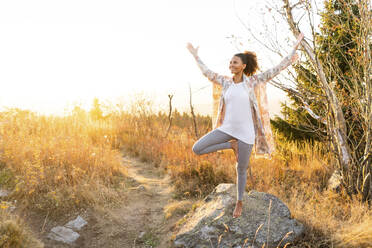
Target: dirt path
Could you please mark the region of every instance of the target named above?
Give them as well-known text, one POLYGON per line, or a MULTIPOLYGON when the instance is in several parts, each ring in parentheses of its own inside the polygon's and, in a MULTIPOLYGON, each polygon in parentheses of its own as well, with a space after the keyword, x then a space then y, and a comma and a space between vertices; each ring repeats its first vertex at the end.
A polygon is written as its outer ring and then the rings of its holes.
POLYGON ((139 247, 148 246, 168 247, 166 240, 170 239, 172 223, 165 218, 165 207, 173 202, 172 196, 173 192, 173 188, 170 184, 170 179, 168 175, 164 175, 161 171, 149 163, 143 163, 136 159, 124 157, 123 162, 124 166, 128 169, 128 174, 131 179, 140 185, 131 188, 127 198, 128 204, 123 208, 117 210, 117 214, 121 215, 123 223, 126 223, 126 233, 128 237, 126 241, 120 247, 139 247))
POLYGON ((171 246, 170 240, 176 223, 191 207, 192 202, 188 201, 178 201, 173 198, 173 187, 171 186, 169 176, 162 173, 161 169, 155 168, 152 164, 141 162, 136 158, 123 156, 123 165, 127 168, 131 185, 126 193, 126 199, 120 207, 109 209, 104 209, 92 211, 87 211, 86 216, 89 225, 80 232, 81 237, 72 245, 66 245, 48 240, 43 238, 46 247, 82 247, 91 248, 116 247, 124 248, 157 247, 166 248, 171 246), (166 213, 172 212, 171 217, 166 218, 166 213), (174 210, 169 212, 169 208, 174 210))

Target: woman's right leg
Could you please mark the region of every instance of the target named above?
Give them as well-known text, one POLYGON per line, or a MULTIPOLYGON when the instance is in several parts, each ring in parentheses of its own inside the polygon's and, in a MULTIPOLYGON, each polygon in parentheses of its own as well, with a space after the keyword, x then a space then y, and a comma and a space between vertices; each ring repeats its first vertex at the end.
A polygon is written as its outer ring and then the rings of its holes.
POLYGON ((217 129, 215 129, 210 132, 206 134, 197 141, 195 143, 192 148, 193 152, 197 154, 198 155, 214 152, 218 150, 227 149, 232 149, 231 145, 228 141, 232 139, 236 139, 234 137, 221 131, 217 129))

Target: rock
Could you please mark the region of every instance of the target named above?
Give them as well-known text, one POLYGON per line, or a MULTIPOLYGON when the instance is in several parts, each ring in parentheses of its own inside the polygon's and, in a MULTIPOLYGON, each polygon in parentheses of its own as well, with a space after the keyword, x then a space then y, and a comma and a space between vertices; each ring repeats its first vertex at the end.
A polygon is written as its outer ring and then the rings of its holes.
POLYGON ((281 201, 273 195, 261 192, 253 191, 244 194, 243 199, 243 208, 242 215, 238 218, 232 218, 232 214, 235 206, 236 196, 236 184, 220 184, 204 199, 204 203, 192 213, 185 217, 187 219, 176 236, 173 244, 177 247, 191 248, 216 247, 247 247, 251 246, 252 248, 261 247, 269 240, 269 244, 264 247, 281 247, 296 240, 303 233, 304 229, 302 224, 292 218, 288 207, 281 201))
POLYGON ((145 235, 146 234, 143 230, 138 236, 138 239, 142 239, 145 235))
POLYGON ((79 215, 76 219, 69 222, 65 225, 65 227, 70 228, 76 231, 77 230, 79 230, 84 227, 87 223, 83 218, 79 215))
POLYGON ((143 191, 147 189, 142 185, 140 185, 136 188, 140 191, 143 191))
POLYGON ((69 244, 71 244, 77 240, 80 236, 80 235, 72 230, 72 229, 61 226, 57 226, 57 227, 52 228, 50 233, 48 234, 48 238, 58 241, 63 242, 69 244))
POLYGON ((146 191, 146 187, 142 185, 140 185, 138 186, 129 188, 130 190, 145 191, 146 191))
POLYGON ((0 198, 5 197, 7 197, 9 195, 10 191, 6 190, 0 189, 0 198))
POLYGON ((48 235, 49 238, 54 240, 59 241, 66 243, 71 244, 77 240, 80 236, 77 232, 73 231, 76 230, 81 230, 87 223, 80 215, 75 219, 73 220, 68 222, 65 226, 59 226, 52 228, 51 232, 48 235))
POLYGON ((340 170, 336 169, 333 173, 329 180, 328 181, 328 189, 331 190, 338 192, 340 190, 342 177, 340 170))

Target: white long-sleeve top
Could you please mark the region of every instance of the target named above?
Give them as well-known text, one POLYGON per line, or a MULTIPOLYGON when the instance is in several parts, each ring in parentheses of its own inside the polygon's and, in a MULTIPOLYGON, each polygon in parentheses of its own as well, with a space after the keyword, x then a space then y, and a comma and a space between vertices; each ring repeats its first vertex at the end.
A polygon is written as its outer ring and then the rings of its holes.
POLYGON ((255 144, 255 133, 253 121, 251 111, 250 101, 249 96, 243 86, 243 82, 238 83, 232 83, 226 92, 224 96, 226 107, 226 113, 222 125, 216 128, 223 132, 224 132, 248 144, 255 144))

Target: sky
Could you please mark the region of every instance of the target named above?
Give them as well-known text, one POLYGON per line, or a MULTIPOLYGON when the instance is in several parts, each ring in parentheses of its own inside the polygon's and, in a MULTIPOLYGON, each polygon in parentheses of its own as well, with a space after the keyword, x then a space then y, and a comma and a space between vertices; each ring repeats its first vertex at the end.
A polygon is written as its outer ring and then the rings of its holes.
MULTIPOLYGON (((118 1, 70 0, 58 1, 52 0, 14 1, 0 1, 0 109, 15 107, 32 110, 44 114, 62 114, 76 104, 88 109, 95 97, 103 101, 127 103, 134 96, 140 94, 153 100, 157 109, 168 109, 168 94, 173 94, 173 106, 181 111, 189 111, 189 84, 193 93, 193 102, 196 112, 203 114, 210 114, 212 110, 212 84, 202 75, 193 58, 186 48, 187 41, 199 47, 199 55, 209 68, 221 74, 230 75, 228 64, 233 54, 247 49, 257 53, 259 65, 264 71, 280 62, 281 57, 273 54, 252 39, 238 18, 258 33, 263 31, 262 23, 270 19, 262 17, 261 13, 272 14, 260 0, 247 1, 243 0, 155 0, 118 1), (231 35, 240 37, 243 46, 232 42, 231 35)), ((269 84, 267 88, 269 99, 270 115, 280 114, 280 101, 285 101, 285 94, 269 84)), ((286 27, 281 27, 276 35, 284 47, 283 55, 295 40, 286 27)))

